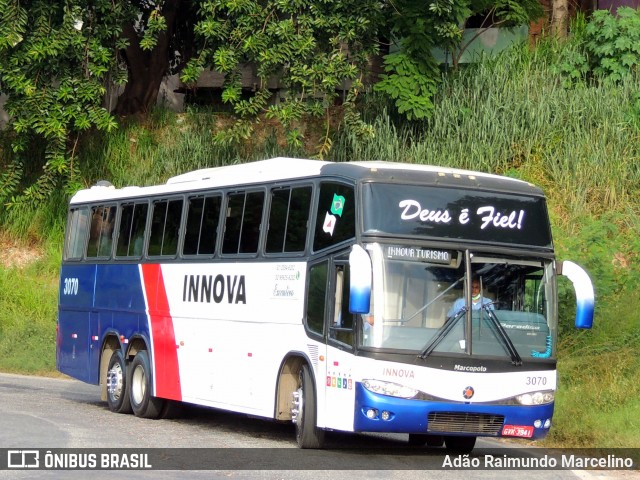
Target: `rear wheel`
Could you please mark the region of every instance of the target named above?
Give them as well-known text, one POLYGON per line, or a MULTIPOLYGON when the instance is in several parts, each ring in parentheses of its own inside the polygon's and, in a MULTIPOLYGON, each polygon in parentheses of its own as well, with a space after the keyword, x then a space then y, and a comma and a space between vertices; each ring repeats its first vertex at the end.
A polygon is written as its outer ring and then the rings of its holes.
POLYGON ((294 422, 296 430, 296 440, 300 448, 323 448, 325 432, 316 426, 317 416, 315 392, 311 375, 309 371, 309 367, 305 364, 301 368, 299 376, 299 387, 293 394, 293 401, 292 418, 294 422))
POLYGON ((160 416, 164 403, 162 399, 151 396, 151 372, 149 358, 147 352, 143 350, 137 353, 131 364, 129 381, 130 383, 130 396, 131 406, 135 415, 139 417, 156 419, 160 416))
POLYGON ((459 453, 469 453, 473 450, 476 441, 476 437, 472 436, 447 436, 445 439, 445 444, 447 449, 454 452, 459 453))
POLYGON ((131 413, 132 409, 130 401, 130 395, 127 377, 126 363, 123 355, 120 350, 115 350, 111 356, 108 366, 106 379, 107 389, 107 401, 109 409, 113 412, 118 413, 131 413))

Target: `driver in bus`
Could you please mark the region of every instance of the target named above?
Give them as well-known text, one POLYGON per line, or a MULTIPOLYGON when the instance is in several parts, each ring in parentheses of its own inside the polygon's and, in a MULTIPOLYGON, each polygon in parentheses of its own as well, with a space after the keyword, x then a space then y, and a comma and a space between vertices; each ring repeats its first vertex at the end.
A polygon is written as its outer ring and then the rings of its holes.
MULTIPOLYGON (((488 309, 493 309, 493 301, 490 299, 482 295, 480 279, 474 278, 471 284, 472 306, 472 310, 480 310, 482 306, 486 305, 488 309)), ((451 317, 457 314, 466 306, 466 299, 463 297, 457 299, 453 304, 446 316, 451 317)))
POLYGON ((373 335, 372 329, 374 324, 373 305, 373 297, 371 297, 371 301, 369 311, 369 313, 364 314, 360 315, 362 322, 362 329, 363 341, 364 345, 373 345, 372 333, 373 335))

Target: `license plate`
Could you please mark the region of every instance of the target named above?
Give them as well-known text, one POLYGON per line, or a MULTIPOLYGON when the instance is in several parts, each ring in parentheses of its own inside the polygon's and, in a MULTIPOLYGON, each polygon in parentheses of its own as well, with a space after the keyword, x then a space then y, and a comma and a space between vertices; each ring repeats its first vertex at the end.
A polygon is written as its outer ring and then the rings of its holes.
POLYGON ((502 436, 510 436, 528 438, 532 438, 534 431, 534 427, 530 426, 505 425, 504 424, 502 431, 502 436))

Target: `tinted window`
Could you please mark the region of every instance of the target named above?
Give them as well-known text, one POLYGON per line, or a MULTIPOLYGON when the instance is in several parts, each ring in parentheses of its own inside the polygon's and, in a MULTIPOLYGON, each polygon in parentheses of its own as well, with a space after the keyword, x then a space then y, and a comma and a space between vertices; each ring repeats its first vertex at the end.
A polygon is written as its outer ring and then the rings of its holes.
POLYGON ((264 192, 254 192, 244 193, 229 194, 225 225, 225 230, 223 244, 223 253, 227 254, 246 253, 256 253, 258 249, 260 230, 264 201, 264 192))
POLYGON ((89 228, 89 211, 86 207, 80 209, 72 210, 70 216, 68 227, 66 240, 65 259, 81 259, 84 253, 85 245, 89 228))
POLYGON ((118 240, 116 252, 116 256, 129 257, 140 257, 143 251, 144 237, 148 207, 148 203, 141 203, 137 204, 126 204, 121 207, 121 215, 118 233, 118 240))
POLYGON ((315 229, 314 240, 314 250, 317 251, 331 246, 352 238, 355 236, 355 207, 353 187, 331 182, 323 182, 320 187, 319 200, 315 229))
POLYGON ((267 253, 303 252, 305 248, 312 191, 311 187, 291 188, 276 190, 272 192, 271 207, 269 218, 269 230, 266 247, 267 253))
POLYGON ((111 252, 113 234, 116 212, 116 206, 96 206, 91 209, 91 223, 89 241, 87 248, 87 257, 106 257, 110 256, 111 252))
POLYGON ((307 311, 306 320, 308 329, 313 332, 324 336, 325 301, 325 297, 327 289, 327 280, 328 270, 327 261, 311 267, 309 277, 309 285, 307 303, 307 311))
POLYGON ((181 199, 154 202, 153 207, 151 227, 148 254, 151 256, 163 255, 161 256, 174 255, 177 253, 177 249, 183 202, 181 199))
POLYGON ((207 197, 195 197, 189 199, 186 231, 183 250, 184 255, 214 255, 215 249, 217 238, 217 228, 220 214, 221 202, 221 196, 211 196, 207 197))

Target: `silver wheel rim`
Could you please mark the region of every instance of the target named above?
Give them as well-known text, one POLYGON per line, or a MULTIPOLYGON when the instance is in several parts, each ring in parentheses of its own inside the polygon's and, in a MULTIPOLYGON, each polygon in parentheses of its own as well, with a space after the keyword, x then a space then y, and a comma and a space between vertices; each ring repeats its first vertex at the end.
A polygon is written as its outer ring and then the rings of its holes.
POLYGON ((302 428, 303 417, 304 411, 304 407, 303 390, 301 386, 294 392, 293 399, 292 419, 298 429, 302 428))
POLYGON ((132 398, 136 405, 140 405, 144 398, 146 391, 146 378, 144 368, 139 365, 135 369, 132 376, 131 383, 131 392, 132 398))
POLYGON ((119 400, 122 394, 123 390, 123 372, 122 367, 118 361, 112 367, 107 374, 107 379, 108 391, 113 400, 119 400))

